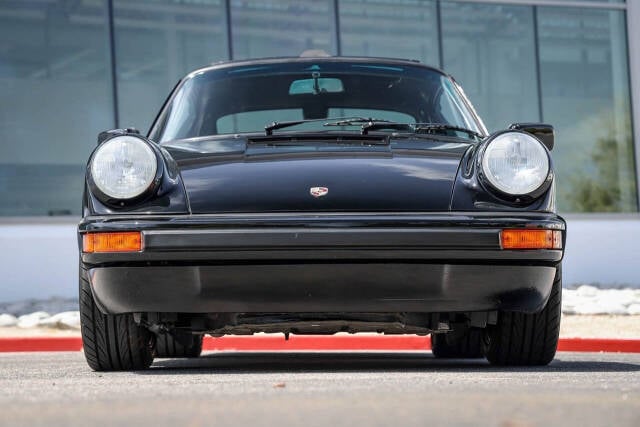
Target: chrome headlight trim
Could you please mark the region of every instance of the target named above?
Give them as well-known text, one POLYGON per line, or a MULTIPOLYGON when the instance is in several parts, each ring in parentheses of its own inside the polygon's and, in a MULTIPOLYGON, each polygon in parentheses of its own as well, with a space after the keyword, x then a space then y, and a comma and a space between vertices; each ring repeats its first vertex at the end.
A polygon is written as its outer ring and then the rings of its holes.
POLYGON ((160 168, 158 155, 148 142, 139 137, 130 135, 121 135, 110 139, 101 144, 92 155, 89 167, 89 174, 91 182, 99 192, 109 200, 130 200, 135 199, 146 193, 157 181, 160 168))
POLYGON ((481 170, 484 180, 490 187, 510 196, 522 196, 531 195, 545 185, 552 178, 550 156, 545 146, 535 137, 525 132, 509 130, 491 136, 484 148, 481 155, 481 170))

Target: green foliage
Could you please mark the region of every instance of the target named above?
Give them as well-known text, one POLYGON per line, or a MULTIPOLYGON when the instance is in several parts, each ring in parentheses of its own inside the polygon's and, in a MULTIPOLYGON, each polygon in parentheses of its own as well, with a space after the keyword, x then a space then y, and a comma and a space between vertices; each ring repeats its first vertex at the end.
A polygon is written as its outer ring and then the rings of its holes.
POLYGON ((629 135, 622 144, 614 138, 610 137, 598 138, 589 156, 592 160, 595 171, 588 175, 584 170, 571 179, 571 190, 568 197, 572 211, 577 212, 622 212, 636 210, 636 184, 633 174, 632 143, 629 135), (627 173, 621 174, 620 168, 627 173), (618 150, 623 150, 622 157, 618 150))

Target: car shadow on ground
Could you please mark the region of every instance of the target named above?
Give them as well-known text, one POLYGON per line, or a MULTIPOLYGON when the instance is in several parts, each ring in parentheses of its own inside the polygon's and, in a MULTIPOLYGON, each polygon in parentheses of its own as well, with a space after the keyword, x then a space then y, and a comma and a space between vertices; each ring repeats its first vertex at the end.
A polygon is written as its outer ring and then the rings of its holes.
POLYGON ((152 375, 196 373, 200 374, 208 372, 219 374, 260 373, 278 373, 283 372, 296 373, 319 372, 430 372, 550 372, 633 372, 640 371, 640 357, 627 362, 623 356, 614 361, 603 359, 610 358, 596 353, 586 354, 574 354, 569 358, 560 353, 550 365, 541 367, 509 367, 493 366, 483 359, 437 359, 429 352, 257 352, 223 352, 221 353, 206 353, 199 358, 189 359, 156 359, 150 370, 138 372, 144 375, 152 375))

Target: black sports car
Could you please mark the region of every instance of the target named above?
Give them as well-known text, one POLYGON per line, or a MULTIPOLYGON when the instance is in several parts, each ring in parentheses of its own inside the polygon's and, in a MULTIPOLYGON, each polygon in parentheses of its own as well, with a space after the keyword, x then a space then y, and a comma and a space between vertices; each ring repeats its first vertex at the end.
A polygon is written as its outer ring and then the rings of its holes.
POLYGON ((451 76, 415 61, 340 57, 299 57, 222 63, 194 71, 177 83, 145 138, 132 128, 102 132, 87 167, 82 220, 79 225, 80 267, 80 306, 85 357, 94 370, 146 369, 155 357, 198 357, 204 335, 270 333, 325 334, 365 332, 391 334, 430 334, 435 357, 485 357, 493 364, 547 365, 553 358, 557 347, 560 318, 561 276, 565 223, 555 212, 554 174, 550 154, 555 137, 551 125, 518 123, 490 135, 462 90, 451 76))

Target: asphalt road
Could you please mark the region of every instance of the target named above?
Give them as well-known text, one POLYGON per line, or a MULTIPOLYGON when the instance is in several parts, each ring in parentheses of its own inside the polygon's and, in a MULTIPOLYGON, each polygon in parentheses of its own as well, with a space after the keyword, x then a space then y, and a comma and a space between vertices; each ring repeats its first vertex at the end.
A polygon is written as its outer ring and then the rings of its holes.
POLYGON ((96 373, 89 370, 81 353, 0 353, 0 425, 59 426, 143 425, 164 426, 333 426, 423 426, 452 425, 516 427, 535 426, 640 426, 640 355, 560 353, 550 366, 543 368, 498 368, 481 361, 464 360, 448 361, 434 360, 429 353, 317 353, 209 354, 194 360, 160 359, 148 371, 131 373, 96 373))

